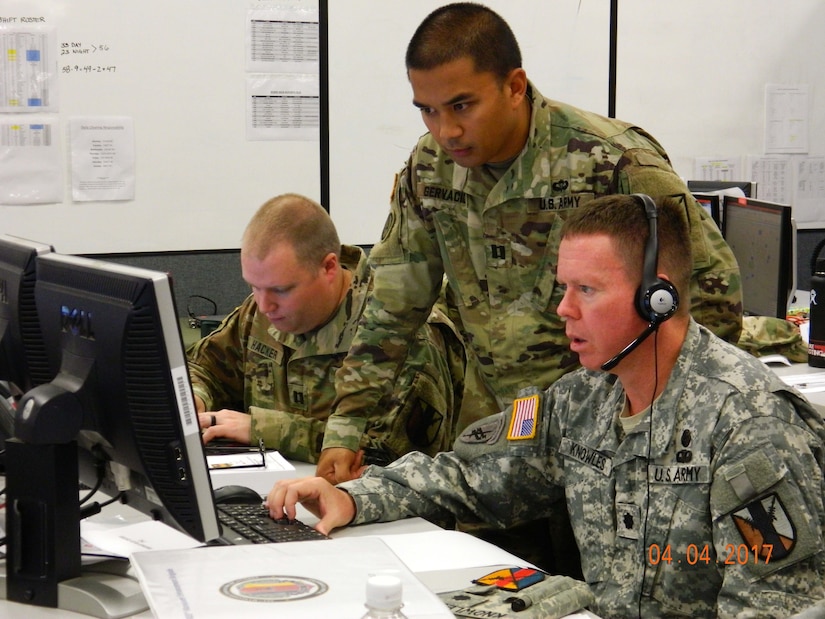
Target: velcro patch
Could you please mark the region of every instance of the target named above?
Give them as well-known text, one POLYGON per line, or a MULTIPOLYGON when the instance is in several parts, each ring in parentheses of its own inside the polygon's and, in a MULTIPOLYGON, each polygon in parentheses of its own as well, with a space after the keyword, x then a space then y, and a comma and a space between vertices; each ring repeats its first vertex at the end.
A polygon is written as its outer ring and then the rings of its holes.
POLYGON ((471 444, 494 444, 499 438, 504 428, 505 420, 504 415, 496 415, 491 419, 478 424, 474 424, 463 431, 459 438, 462 443, 471 444))
POLYGON ((610 475, 612 471, 612 458, 602 453, 596 449, 571 440, 567 437, 563 437, 559 447, 559 453, 591 468, 599 472, 604 475, 610 475))
POLYGON ((520 440, 531 439, 535 437, 537 432, 538 420, 539 398, 538 393, 530 396, 514 400, 512 411, 510 427, 507 436, 508 440, 520 440))
POLYGON ((796 544, 796 528, 777 493, 773 493, 750 502, 740 509, 732 513, 731 517, 743 540, 749 548, 753 548, 765 562, 779 560, 788 556, 796 544))

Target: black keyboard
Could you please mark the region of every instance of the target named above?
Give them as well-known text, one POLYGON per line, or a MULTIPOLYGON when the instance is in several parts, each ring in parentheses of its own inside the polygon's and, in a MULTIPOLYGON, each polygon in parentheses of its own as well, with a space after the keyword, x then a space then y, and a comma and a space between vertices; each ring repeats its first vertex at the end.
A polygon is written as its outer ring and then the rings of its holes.
POLYGON ((221 504, 217 506, 219 520, 223 526, 222 542, 231 545, 316 540, 329 538, 320 533, 310 526, 298 520, 278 519, 271 518, 268 511, 262 505, 248 504, 221 504))

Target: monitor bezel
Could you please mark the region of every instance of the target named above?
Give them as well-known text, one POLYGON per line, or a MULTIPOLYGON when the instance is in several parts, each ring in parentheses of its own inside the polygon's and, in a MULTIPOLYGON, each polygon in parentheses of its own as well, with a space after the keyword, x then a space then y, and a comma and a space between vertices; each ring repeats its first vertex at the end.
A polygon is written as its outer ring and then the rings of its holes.
POLYGON ((6 359, 0 358, 0 381, 8 383, 9 397, 19 397, 24 392, 53 378, 54 374, 49 367, 47 353, 43 344, 34 298, 34 290, 36 279, 36 258, 54 252, 52 245, 7 234, 0 234, 0 321, 4 321, 0 343, 0 355, 6 359), (17 363, 17 368, 3 367, 6 360, 10 365, 17 363))
POLYGON ((707 202, 710 207, 710 213, 711 217, 721 232, 722 228, 722 214, 721 203, 722 203, 720 194, 715 193, 695 192, 690 192, 694 199, 698 202, 700 206, 704 207, 703 202, 707 202))
MULTIPOLYGON (((143 460, 145 446, 138 445, 137 441, 151 441, 146 432, 127 447, 130 453, 135 449, 145 469, 131 472, 126 484, 146 482, 146 486, 128 488, 127 496, 131 505, 155 519, 159 519, 201 541, 210 541, 220 537, 221 531, 217 516, 180 330, 170 276, 166 273, 84 257, 52 253, 38 258, 38 278, 35 292, 44 338, 55 339, 56 324, 46 325, 47 321, 57 319, 48 313, 55 311, 54 300, 62 295, 69 300, 72 296, 99 295, 101 303, 144 303, 152 310, 151 329, 159 329, 162 371, 166 384, 164 388, 174 390, 174 421, 176 445, 181 444, 180 474, 190 488, 196 522, 180 522, 174 514, 181 513, 179 506, 169 506, 169 498, 152 487, 152 472, 149 467, 161 468, 160 464, 143 460), (103 300, 105 289, 112 293, 111 299, 103 300), (142 295, 140 299, 117 298, 121 295, 125 297, 142 295)), ((76 438, 85 455, 105 453, 117 463, 117 446, 105 445, 111 438, 101 432, 111 424, 121 421, 110 411, 96 411, 102 418, 91 428, 86 417, 76 438)), ((110 465, 104 485, 114 490, 124 485, 124 471, 121 464, 110 465)), ((96 467, 81 467, 81 481, 92 488, 97 480, 92 478, 96 467)), ((134 319, 135 307, 130 307, 121 337, 125 339, 134 319)), ((32 439, 23 429, 22 414, 18 414, 16 436, 25 441, 32 439)), ((53 382, 28 392, 21 400, 22 410, 31 394, 61 379, 59 372, 53 382)), ((60 335, 61 351, 65 345, 60 335)))

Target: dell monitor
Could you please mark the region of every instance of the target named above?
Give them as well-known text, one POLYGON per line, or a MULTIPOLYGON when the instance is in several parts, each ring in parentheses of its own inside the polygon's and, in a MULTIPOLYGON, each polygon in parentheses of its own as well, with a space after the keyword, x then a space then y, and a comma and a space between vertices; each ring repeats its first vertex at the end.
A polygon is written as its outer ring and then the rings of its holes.
POLYGON ((7 441, 7 598, 44 606, 57 606, 57 586, 80 575, 78 480, 91 488, 101 487, 131 506, 204 542, 221 536, 186 363, 170 279, 167 274, 93 259, 54 253, 38 256, 35 298, 43 340, 55 378, 28 391, 18 404, 14 439, 7 441))
POLYGON ((745 315, 758 315, 785 318, 796 289, 796 232, 791 206, 751 198, 725 196, 723 203, 722 229, 724 238, 738 261, 742 285, 743 308, 745 315))

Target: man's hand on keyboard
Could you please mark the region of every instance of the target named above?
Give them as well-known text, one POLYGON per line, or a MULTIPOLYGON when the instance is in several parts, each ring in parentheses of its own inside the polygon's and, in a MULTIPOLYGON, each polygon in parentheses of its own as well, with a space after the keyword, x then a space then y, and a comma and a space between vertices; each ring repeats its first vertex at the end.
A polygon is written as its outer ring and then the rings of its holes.
POLYGON ((349 524, 355 516, 355 505, 351 495, 337 488, 321 477, 307 477, 302 479, 281 480, 277 482, 265 500, 265 504, 272 518, 276 519, 286 517, 292 519, 296 518, 296 504, 300 503, 320 520, 314 528, 327 536, 332 530, 349 524))

